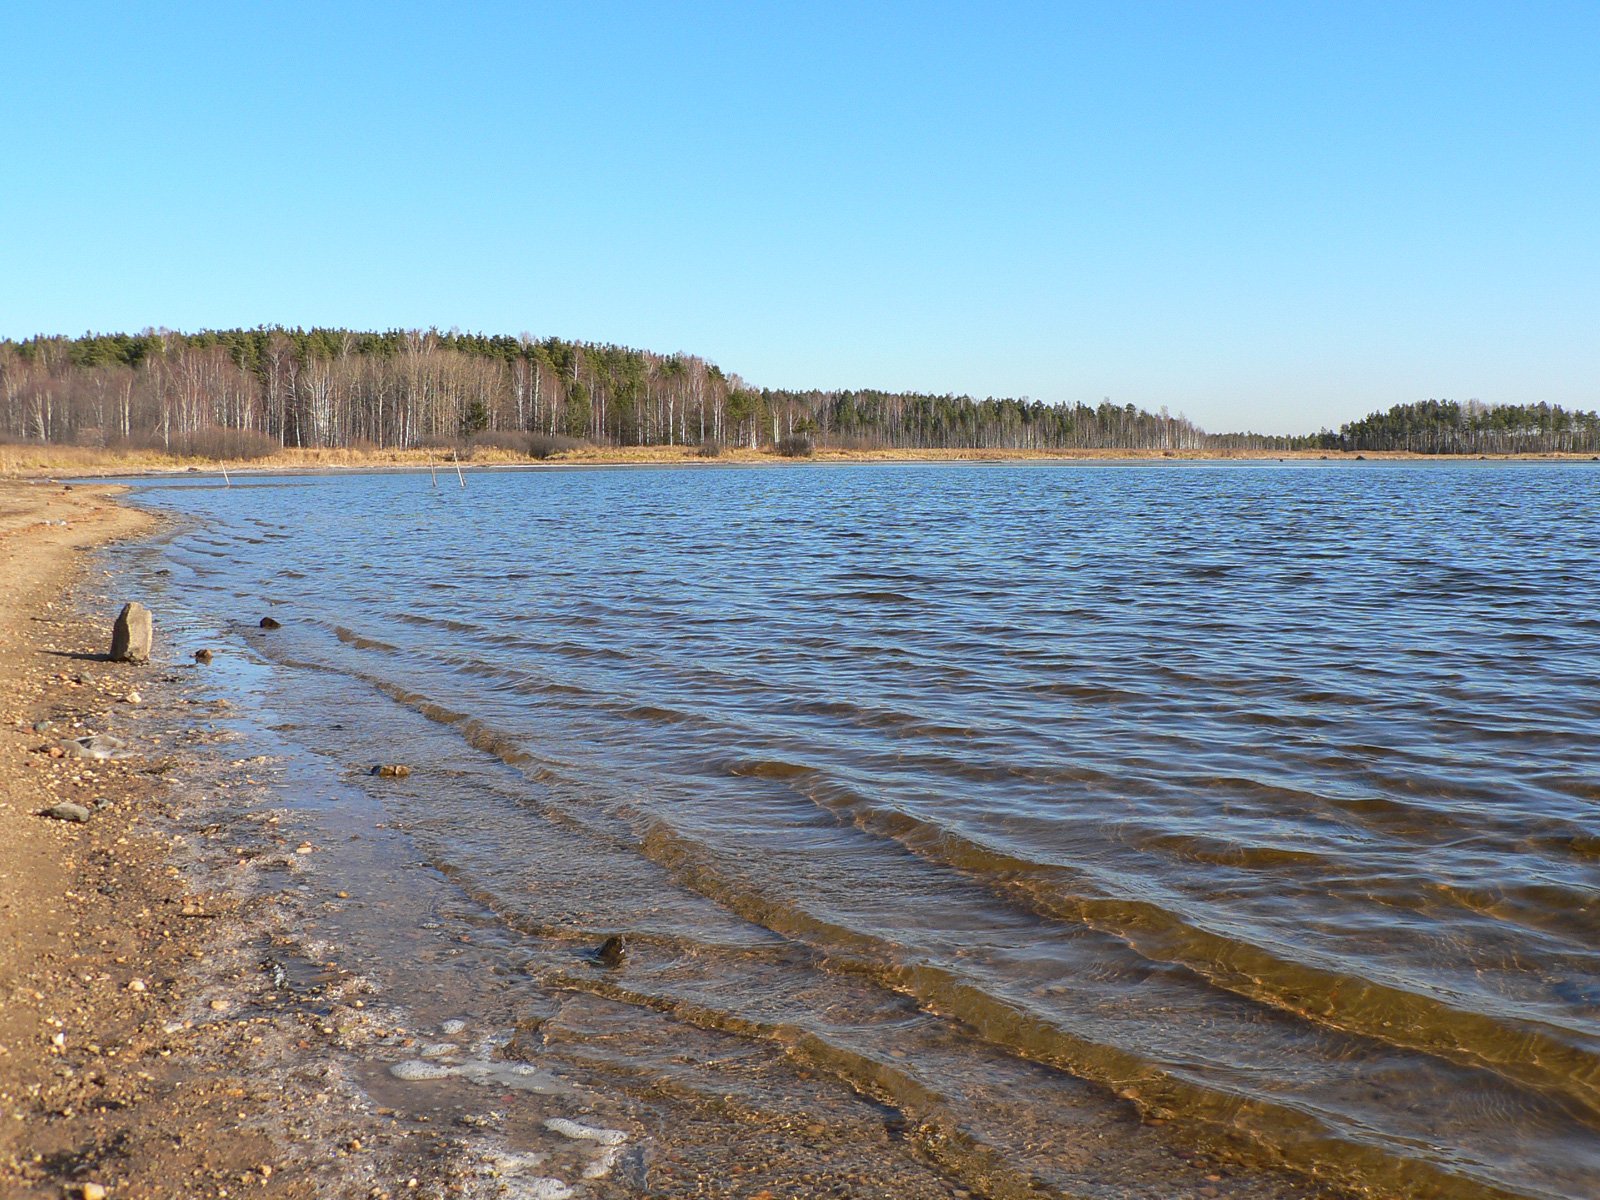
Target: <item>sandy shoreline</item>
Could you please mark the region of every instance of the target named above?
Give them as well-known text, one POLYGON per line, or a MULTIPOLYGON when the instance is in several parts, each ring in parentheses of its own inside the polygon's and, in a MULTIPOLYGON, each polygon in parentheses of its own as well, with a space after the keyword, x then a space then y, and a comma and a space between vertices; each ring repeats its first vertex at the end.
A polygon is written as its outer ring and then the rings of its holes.
MULTIPOLYGON (((97 489, 0 483, 0 561, 8 583, 0 598, 0 1051, 0 1194, 21 1200, 79 1195, 145 1198, 248 1195, 294 1197, 441 1194, 430 1155, 411 1150, 346 1082, 316 1042, 331 1041, 332 997, 278 996, 256 960, 272 897, 228 886, 182 819, 200 793, 250 780, 241 764, 200 776, 190 752, 209 738, 193 724, 208 715, 187 684, 198 673, 163 657, 158 611, 157 657, 142 667, 104 661, 113 606, 102 623, 83 616, 67 594, 90 590, 81 552, 147 532, 154 521, 97 489), (105 731, 124 738, 137 755, 124 762, 92 763, 61 752, 65 738, 105 731), (80 803, 93 813, 85 824, 48 819, 39 811, 62 800, 80 803)), ((255 845, 220 848, 255 858, 282 838, 266 832, 255 845)))
MULTIPOLYGON (((152 520, 92 490, 10 485, 0 492, 0 553, 8 583, 0 609, 0 814, 6 830, 0 849, 5 939, 0 951, 0 1106, 0 1190, 11 1196, 59 1196, 67 1187, 93 1182, 129 1195, 160 1195, 166 1176, 191 1176, 199 1164, 156 1145, 186 1104, 175 1095, 170 1049, 162 1046, 162 1027, 182 1010, 193 963, 204 961, 207 923, 183 917, 185 888, 165 869, 172 847, 140 818, 159 802, 161 783, 146 759, 96 764, 62 754, 62 738, 126 728, 122 717, 154 705, 162 667, 102 663, 107 630, 80 619, 63 594, 83 580, 80 551, 146 531, 152 520), (84 825, 45 819, 38 811, 62 799, 82 803, 94 813, 84 825)), ((231 1174, 260 1165, 261 1146, 237 1146, 225 1166, 231 1174)), ((182 1113, 181 1124, 194 1125, 195 1113, 182 1113)))

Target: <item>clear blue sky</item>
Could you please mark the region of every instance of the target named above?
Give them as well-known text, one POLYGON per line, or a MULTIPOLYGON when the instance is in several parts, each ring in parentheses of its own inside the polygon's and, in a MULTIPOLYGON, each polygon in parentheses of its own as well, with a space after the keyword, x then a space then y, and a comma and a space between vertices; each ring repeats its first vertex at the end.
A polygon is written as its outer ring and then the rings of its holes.
POLYGON ((1170 406, 1212 429, 1307 430, 1427 396, 1600 406, 1600 3, 1194 3, 971 4, 165 5, 11 4, 1 21, 0 334, 253 325, 425 326, 570 337, 702 354, 760 386, 862 386, 1170 406))

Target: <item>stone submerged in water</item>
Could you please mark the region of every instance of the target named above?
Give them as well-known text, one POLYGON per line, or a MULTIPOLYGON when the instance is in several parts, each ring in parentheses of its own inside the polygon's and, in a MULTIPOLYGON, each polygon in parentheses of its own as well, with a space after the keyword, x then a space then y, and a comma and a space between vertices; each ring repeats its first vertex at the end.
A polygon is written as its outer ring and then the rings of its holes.
POLYGON ((621 964, 626 954, 626 944, 624 938, 620 935, 612 935, 604 940, 594 953, 595 960, 600 964, 609 968, 615 968, 621 964))
POLYGON ((388 778, 405 778, 411 774, 411 767, 401 764, 378 764, 371 768, 370 775, 388 778))
POLYGON ((78 823, 85 823, 90 819, 91 813, 89 809, 81 805, 70 802, 61 802, 42 811, 41 815, 57 820, 78 823))
POLYGON ((113 661, 144 663, 149 660, 153 641, 153 619, 149 609, 137 602, 130 602, 123 607, 114 623, 110 656, 113 661))
POLYGON ((258 623, 261 629, 268 630, 276 630, 281 628, 281 622, 270 616, 263 616, 258 623))
POLYGON ((199 664, 208 664, 212 662, 213 656, 213 652, 209 649, 203 649, 195 651, 194 658, 195 662, 199 664))

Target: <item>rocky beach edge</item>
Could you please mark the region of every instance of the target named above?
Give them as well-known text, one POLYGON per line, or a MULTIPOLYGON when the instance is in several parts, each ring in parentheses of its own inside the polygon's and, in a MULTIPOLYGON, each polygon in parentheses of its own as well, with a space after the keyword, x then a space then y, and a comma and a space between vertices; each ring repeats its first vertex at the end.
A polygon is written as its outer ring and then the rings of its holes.
POLYGON ((224 885, 217 860, 264 863, 285 836, 267 828, 252 846, 236 830, 194 829, 189 795, 252 784, 251 766, 213 756, 224 778, 197 779, 194 770, 208 712, 191 681, 198 669, 162 657, 157 613, 157 652, 147 664, 110 661, 113 605, 91 552, 151 532, 155 518, 115 502, 116 489, 0 481, 0 958, 0 1195, 16 1200, 74 1197, 150 1200, 171 1197, 366 1197, 462 1194, 444 1175, 461 1164, 375 1106, 340 1073, 335 1044, 356 1035, 404 1044, 408 1037, 333 984, 297 993, 261 969, 260 945, 271 940, 275 899, 268 890, 224 885))

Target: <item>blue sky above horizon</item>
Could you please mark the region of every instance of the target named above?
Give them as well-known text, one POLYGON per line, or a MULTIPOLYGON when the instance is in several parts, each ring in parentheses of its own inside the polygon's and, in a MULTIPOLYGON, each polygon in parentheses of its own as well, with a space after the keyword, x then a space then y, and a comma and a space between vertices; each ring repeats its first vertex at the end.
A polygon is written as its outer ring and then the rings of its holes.
POLYGON ((1217 3, 836 5, 721 4, 227 5, 191 9, 36 3, 7 14, 0 101, 9 143, 0 168, 0 335, 256 325, 428 326, 567 337, 702 354, 759 386, 875 387, 1169 407, 1214 430, 1306 431, 1428 396, 1600 407, 1600 4, 1217 3))

